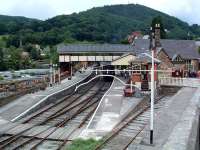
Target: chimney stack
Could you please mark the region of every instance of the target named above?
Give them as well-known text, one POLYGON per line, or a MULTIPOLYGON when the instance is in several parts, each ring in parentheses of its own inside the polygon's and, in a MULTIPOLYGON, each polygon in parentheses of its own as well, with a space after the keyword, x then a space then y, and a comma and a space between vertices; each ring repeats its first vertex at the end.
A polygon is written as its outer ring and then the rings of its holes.
POLYGON ((155 47, 161 47, 161 43, 160 40, 161 36, 160 29, 160 24, 155 24, 155 47))

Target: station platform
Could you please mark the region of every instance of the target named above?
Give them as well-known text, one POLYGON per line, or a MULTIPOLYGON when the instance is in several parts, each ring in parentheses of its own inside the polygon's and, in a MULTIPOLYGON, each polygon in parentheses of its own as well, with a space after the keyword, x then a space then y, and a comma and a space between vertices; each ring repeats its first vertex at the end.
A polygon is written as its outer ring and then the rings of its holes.
POLYGON ((88 77, 91 73, 90 71, 86 71, 82 73, 77 72, 72 78, 72 80, 70 80, 66 79, 61 82, 61 84, 58 84, 52 87, 49 87, 45 89, 47 90, 37 92, 32 94, 28 94, 21 97, 15 100, 0 108, 0 116, 5 119, 14 121, 23 113, 30 110, 31 109, 37 105, 39 105, 41 102, 46 100, 47 98, 48 97, 55 94, 67 89, 73 85, 74 85, 82 81, 88 77))
POLYGON ((198 148, 194 146, 200 142, 196 141, 198 139, 199 125, 199 108, 200 92, 200 88, 184 87, 181 89, 160 108, 159 107, 159 111, 155 112, 154 121, 154 141, 153 145, 150 145, 150 129, 149 124, 137 138, 137 142, 133 142, 128 148, 128 150, 185 150, 197 150, 198 148))
POLYGON ((117 125, 123 118, 125 116, 142 100, 142 98, 130 97, 124 97, 124 91, 123 93, 124 85, 123 86, 122 83, 115 79, 114 79, 113 83, 109 90, 106 93, 102 99, 96 111, 90 121, 88 125, 82 132, 80 135, 81 138, 94 138, 98 139, 100 138, 113 129, 113 127, 117 125))

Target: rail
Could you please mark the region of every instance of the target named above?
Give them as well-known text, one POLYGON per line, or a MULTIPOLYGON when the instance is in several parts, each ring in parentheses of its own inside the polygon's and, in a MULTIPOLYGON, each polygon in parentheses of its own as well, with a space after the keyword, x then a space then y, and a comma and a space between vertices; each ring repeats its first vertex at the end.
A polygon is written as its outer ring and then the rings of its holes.
POLYGON ((66 86, 66 87, 55 92, 49 95, 48 95, 32 106, 23 112, 13 119, 10 121, 14 122, 20 119, 29 113, 34 109, 46 101, 51 97, 53 97, 53 96, 62 92, 69 89, 78 84, 82 82, 92 75, 92 72, 90 72, 87 76, 77 82, 72 84, 73 85, 66 86))
MULTIPOLYGON (((75 90, 76 92, 78 88, 89 83, 90 82, 96 79, 96 78, 103 77, 112 77, 117 80, 121 83, 123 84, 121 85, 130 86, 132 88, 133 87, 138 88, 136 85, 132 84, 132 81, 131 84, 128 84, 123 81, 119 78, 113 75, 105 75, 101 74, 103 75, 97 75, 88 81, 78 85, 78 87, 77 85, 75 90)), ((132 92, 132 89, 131 90, 132 92)))

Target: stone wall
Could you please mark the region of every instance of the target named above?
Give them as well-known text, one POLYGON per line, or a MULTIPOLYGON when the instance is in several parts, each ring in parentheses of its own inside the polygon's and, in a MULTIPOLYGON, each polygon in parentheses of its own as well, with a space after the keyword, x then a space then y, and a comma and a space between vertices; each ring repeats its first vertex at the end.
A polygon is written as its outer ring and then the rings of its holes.
MULTIPOLYGON (((185 63, 179 64, 173 64, 173 63, 166 53, 162 50, 158 53, 157 57, 161 62, 159 66, 160 69, 164 70, 174 67, 181 69, 186 69, 186 67, 185 63)), ((199 61, 197 59, 193 59, 192 61, 191 59, 191 65, 195 67, 191 68, 195 70, 193 71, 198 71, 200 68, 199 68, 200 66, 199 61)))
POLYGON ((162 50, 158 53, 157 57, 161 62, 159 66, 160 69, 165 70, 169 68, 172 68, 173 66, 173 65, 170 59, 167 54, 163 51, 162 50))

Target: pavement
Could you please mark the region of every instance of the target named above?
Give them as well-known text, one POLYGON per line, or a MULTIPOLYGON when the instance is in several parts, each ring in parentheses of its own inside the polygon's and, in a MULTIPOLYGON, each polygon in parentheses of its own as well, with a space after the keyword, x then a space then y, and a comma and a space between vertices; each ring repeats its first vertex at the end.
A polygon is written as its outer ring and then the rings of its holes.
MULTIPOLYGON (((160 149, 167 150, 191 150, 187 148, 186 147, 189 142, 189 140, 185 140, 190 137, 196 138, 195 137, 195 131, 198 132, 198 124, 196 121, 193 125, 193 129, 191 124, 193 123, 195 119, 198 119, 197 110, 197 103, 191 106, 191 104, 195 95, 195 93, 199 95, 200 96, 199 90, 196 88, 184 87, 176 93, 173 97, 168 100, 165 104, 159 111, 155 113, 154 122, 154 144, 152 145, 149 144, 149 134, 146 134, 140 135, 141 141, 141 143, 137 144, 131 144, 128 149, 129 150, 162 150, 160 149), (188 111, 188 107, 189 109, 191 111, 188 111), (188 132, 187 134, 183 132, 188 132)), ((145 131, 149 133, 150 129, 148 125, 147 127, 144 132, 145 134, 145 131)), ((196 144, 191 144, 194 145, 196 144)), ((190 149, 193 150, 195 149, 190 149)))
POLYGON ((143 98, 129 97, 124 97, 123 94, 124 85, 120 82, 117 80, 115 78, 111 87, 106 93, 102 99, 97 109, 85 130, 80 134, 80 137, 85 138, 94 138, 98 139, 110 131, 122 120, 124 116, 136 106, 142 99, 143 98))
POLYGON ((85 79, 91 72, 87 71, 83 73, 81 73, 77 72, 73 77, 72 80, 70 80, 66 79, 61 82, 61 84, 58 84, 52 87, 49 87, 45 89, 47 90, 37 92, 32 94, 28 94, 21 97, 15 100, 0 108, 0 117, 1 117, 7 120, 15 120, 15 118, 35 105, 36 105, 47 98, 50 95, 52 95, 70 87, 71 86, 85 79))

